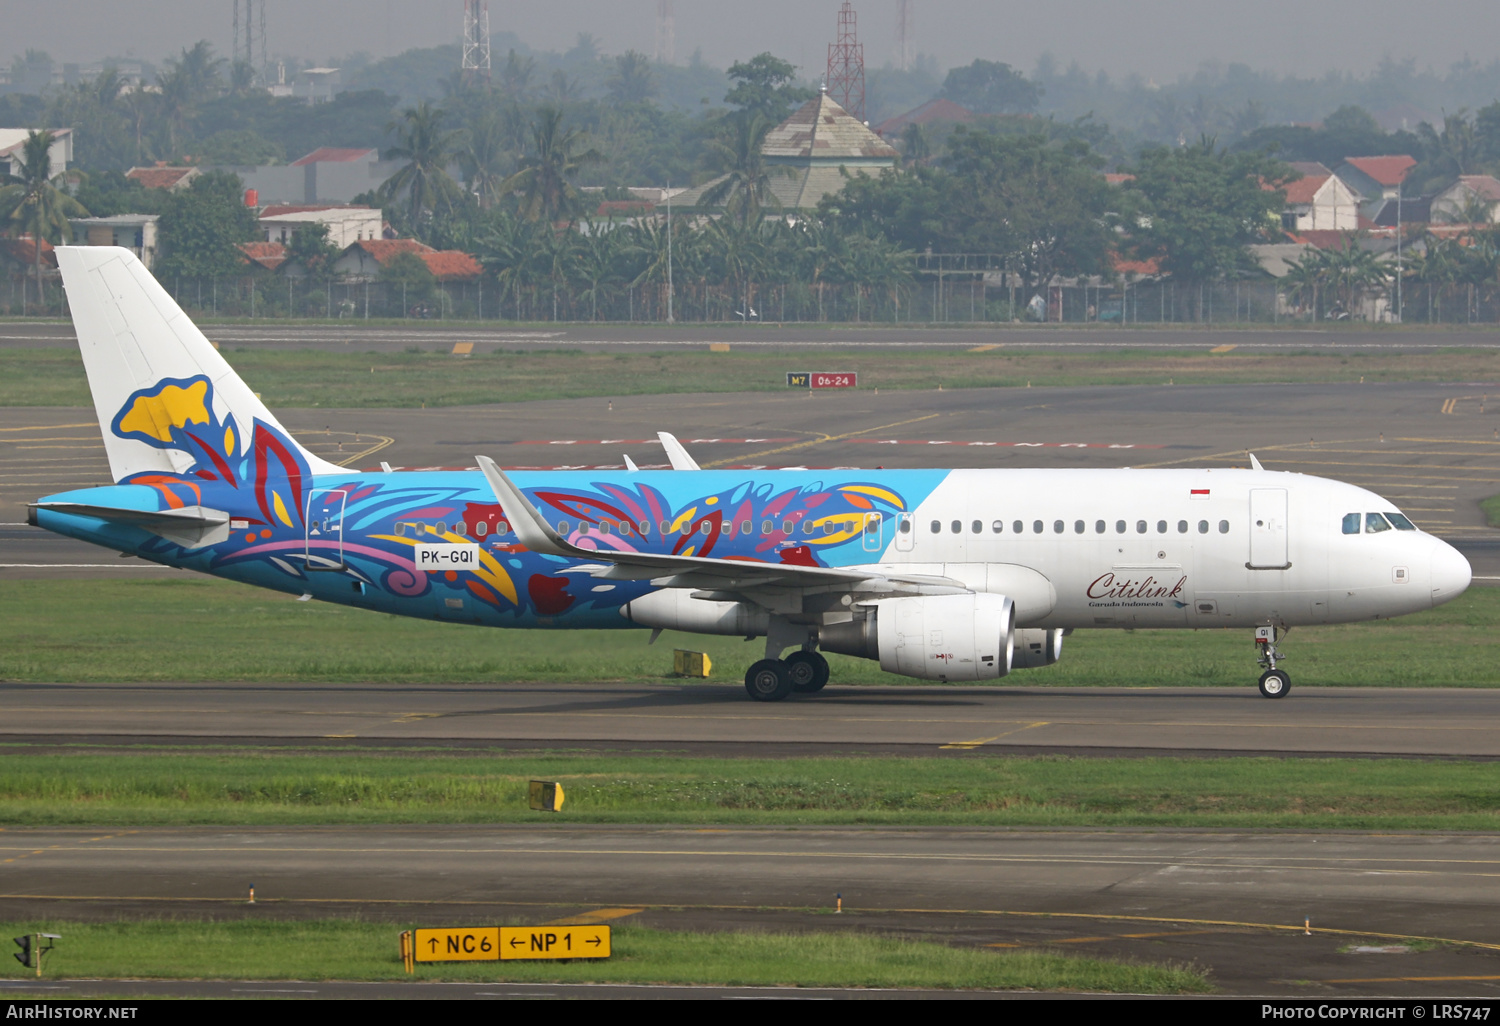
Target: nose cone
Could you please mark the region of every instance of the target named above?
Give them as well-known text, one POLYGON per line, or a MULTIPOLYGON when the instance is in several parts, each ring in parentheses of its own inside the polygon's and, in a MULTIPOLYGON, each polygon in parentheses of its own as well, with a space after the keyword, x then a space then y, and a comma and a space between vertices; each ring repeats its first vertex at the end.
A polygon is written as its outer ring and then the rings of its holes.
POLYGON ((1432 605, 1436 606, 1452 600, 1464 592, 1471 583, 1472 571, 1468 560, 1452 546, 1434 538, 1435 546, 1432 553, 1430 567, 1431 597, 1432 605))

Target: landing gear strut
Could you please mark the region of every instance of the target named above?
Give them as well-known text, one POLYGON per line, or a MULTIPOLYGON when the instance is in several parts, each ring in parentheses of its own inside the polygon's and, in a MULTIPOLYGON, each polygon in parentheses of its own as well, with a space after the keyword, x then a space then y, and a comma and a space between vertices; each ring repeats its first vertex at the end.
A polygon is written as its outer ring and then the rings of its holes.
POLYGON ((1258 663, 1266 669, 1259 679, 1259 689, 1264 698, 1283 698, 1291 689, 1291 680, 1286 671, 1277 668, 1277 660, 1285 657, 1276 647, 1277 631, 1274 626, 1256 627, 1255 643, 1259 653, 1258 663))

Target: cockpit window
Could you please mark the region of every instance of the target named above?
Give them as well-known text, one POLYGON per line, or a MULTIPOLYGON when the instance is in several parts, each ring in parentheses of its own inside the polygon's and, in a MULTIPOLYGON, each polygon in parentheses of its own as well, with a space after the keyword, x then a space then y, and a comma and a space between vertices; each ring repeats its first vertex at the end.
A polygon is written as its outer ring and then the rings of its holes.
POLYGON ((1417 530, 1416 526, 1407 518, 1402 514, 1394 512, 1390 512, 1384 515, 1393 525, 1397 530, 1408 531, 1413 531, 1417 530))
POLYGON ((1343 516, 1342 525, 1342 533, 1346 535, 1358 535, 1361 531, 1361 527, 1362 517, 1360 513, 1349 513, 1343 516))
POLYGON ((1365 517, 1366 533, 1377 533, 1389 530, 1391 526, 1384 516, 1379 513, 1369 512, 1365 517))

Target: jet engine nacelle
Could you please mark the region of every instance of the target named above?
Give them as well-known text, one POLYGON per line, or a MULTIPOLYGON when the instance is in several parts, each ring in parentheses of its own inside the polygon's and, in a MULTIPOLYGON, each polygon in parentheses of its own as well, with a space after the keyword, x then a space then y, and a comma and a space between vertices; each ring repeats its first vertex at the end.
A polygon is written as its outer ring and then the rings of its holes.
POLYGON ((1015 633, 1015 608, 1009 597, 991 594, 965 594, 941 596, 895 598, 868 604, 865 620, 825 627, 820 632, 820 645, 824 650, 869 658, 878 658, 885 671, 917 678, 947 681, 987 680, 1004 676, 1011 670, 1015 633))
POLYGON ((1022 629, 1015 632, 1014 650, 1012 664, 1012 669, 1034 668, 1052 665, 1060 659, 1064 635, 1062 628, 1048 630, 1038 629, 1022 629))
POLYGON ((769 613, 765 608, 748 603, 695 599, 686 589, 664 589, 643 595, 622 606, 621 611, 625 617, 642 626, 707 634, 735 635, 746 637, 765 635, 769 629, 769 613))

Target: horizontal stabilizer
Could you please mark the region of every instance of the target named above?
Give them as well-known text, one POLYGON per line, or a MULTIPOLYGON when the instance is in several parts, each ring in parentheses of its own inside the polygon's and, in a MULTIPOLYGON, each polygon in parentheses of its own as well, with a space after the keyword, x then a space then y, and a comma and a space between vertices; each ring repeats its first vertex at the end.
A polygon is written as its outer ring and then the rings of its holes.
POLYGON ((220 543, 228 539, 230 532, 230 518, 229 513, 200 506, 193 506, 161 511, 152 511, 69 502, 44 502, 29 505, 29 518, 34 524, 36 511, 41 510, 86 517, 142 528, 183 547, 191 549, 220 543))

